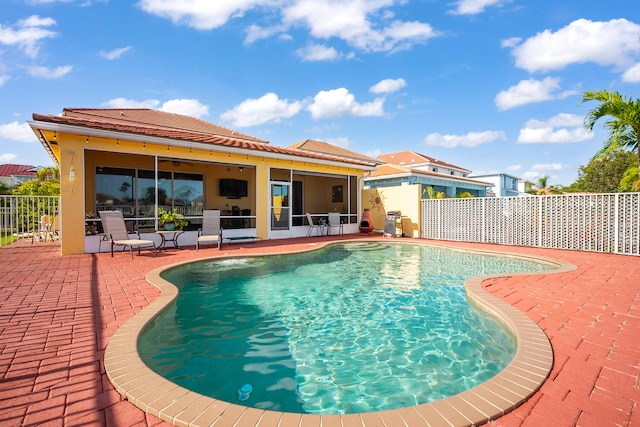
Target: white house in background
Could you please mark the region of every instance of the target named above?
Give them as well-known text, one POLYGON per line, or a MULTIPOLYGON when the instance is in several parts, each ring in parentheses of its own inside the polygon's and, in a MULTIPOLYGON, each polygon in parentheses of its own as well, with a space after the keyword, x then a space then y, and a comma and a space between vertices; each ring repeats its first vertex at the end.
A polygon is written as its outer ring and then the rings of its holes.
POLYGON ((498 173, 494 174, 485 174, 471 175, 470 178, 493 183, 493 190, 487 193, 488 196, 494 195, 496 197, 503 197, 526 196, 530 195, 523 191, 524 190, 531 187, 532 183, 522 180, 518 177, 503 173, 498 173))
POLYGON ((533 182, 523 179, 519 179, 518 186, 518 190, 521 195, 533 195, 528 192, 533 191, 535 185, 533 182))

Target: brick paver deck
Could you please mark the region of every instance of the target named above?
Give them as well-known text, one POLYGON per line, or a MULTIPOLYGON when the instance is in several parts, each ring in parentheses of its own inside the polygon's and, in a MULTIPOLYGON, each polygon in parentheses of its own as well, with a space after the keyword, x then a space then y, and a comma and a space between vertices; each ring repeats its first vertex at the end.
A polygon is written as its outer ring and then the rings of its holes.
MULTIPOLYGON (((37 244, 32 247, 8 247, 0 249, 0 426, 149 426, 168 425, 121 399, 106 378, 103 362, 104 350, 109 339, 121 325, 159 296, 159 291, 145 281, 145 274, 156 267, 186 260, 229 254, 242 254, 308 249, 311 242, 327 242, 326 238, 302 239, 233 246, 220 251, 214 248, 161 251, 156 258, 150 251, 131 259, 128 253, 68 256, 60 256, 58 247, 51 244, 37 244)), ((524 312, 541 326, 551 340, 555 361, 550 377, 531 399, 512 412, 492 422, 496 426, 640 426, 640 257, 502 246, 450 243, 455 246, 513 252, 561 259, 579 266, 575 271, 557 274, 507 277, 485 281, 484 286, 490 292, 524 312)), ((394 421, 361 414, 349 418, 353 425, 396 425, 394 421)), ((301 417, 291 414, 279 424, 288 427, 301 417)))

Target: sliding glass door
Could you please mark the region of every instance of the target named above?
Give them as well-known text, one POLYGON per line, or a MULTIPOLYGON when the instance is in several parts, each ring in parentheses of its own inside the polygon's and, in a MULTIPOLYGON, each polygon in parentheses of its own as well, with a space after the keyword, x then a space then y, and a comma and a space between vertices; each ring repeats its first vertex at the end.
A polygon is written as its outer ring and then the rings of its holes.
POLYGON ((271 204, 270 211, 271 209, 271 230, 288 230, 290 227, 290 183, 286 182, 272 182, 270 190, 271 192, 270 198, 271 204))

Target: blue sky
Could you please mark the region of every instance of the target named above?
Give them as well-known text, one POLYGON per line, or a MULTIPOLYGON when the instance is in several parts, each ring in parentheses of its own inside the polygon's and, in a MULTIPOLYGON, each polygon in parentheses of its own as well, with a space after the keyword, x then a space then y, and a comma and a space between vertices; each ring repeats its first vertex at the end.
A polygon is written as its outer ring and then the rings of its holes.
POLYGON ((600 126, 591 135, 582 129, 583 116, 594 104, 578 104, 584 90, 612 89, 634 98, 640 97, 640 3, 635 0, 455 0, 238 0, 234 1, 182 0, 101 1, 97 0, 0 0, 0 163, 53 165, 26 123, 33 113, 58 114, 66 107, 109 108, 152 108, 193 116, 268 140, 274 145, 287 146, 306 138, 325 141, 371 156, 409 149, 481 173, 504 172, 534 181, 547 174, 550 184, 568 185, 601 146, 606 134, 600 126))

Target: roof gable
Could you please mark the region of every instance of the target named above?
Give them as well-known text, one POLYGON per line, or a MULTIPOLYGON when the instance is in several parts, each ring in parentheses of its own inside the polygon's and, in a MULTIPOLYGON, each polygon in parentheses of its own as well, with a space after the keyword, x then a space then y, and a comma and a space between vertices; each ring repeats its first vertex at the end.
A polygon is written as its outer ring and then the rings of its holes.
POLYGON ((433 164, 462 171, 470 172, 468 169, 436 159, 432 157, 412 151, 402 151, 393 153, 385 154, 378 156, 378 159, 388 163, 409 167, 413 167, 422 164, 433 164))
POLYGON ((268 143, 268 141, 232 130, 216 124, 192 117, 178 114, 149 109, 101 109, 79 108, 65 108, 63 111, 63 116, 73 118, 84 119, 117 125, 128 125, 133 124, 137 126, 142 126, 146 125, 153 128, 162 129, 182 130, 220 136, 231 137, 261 143, 268 143))
POLYGON ((316 140, 307 139, 291 145, 287 148, 298 150, 302 150, 311 152, 327 154, 356 159, 365 160, 369 162, 382 163, 381 161, 332 144, 316 140))

